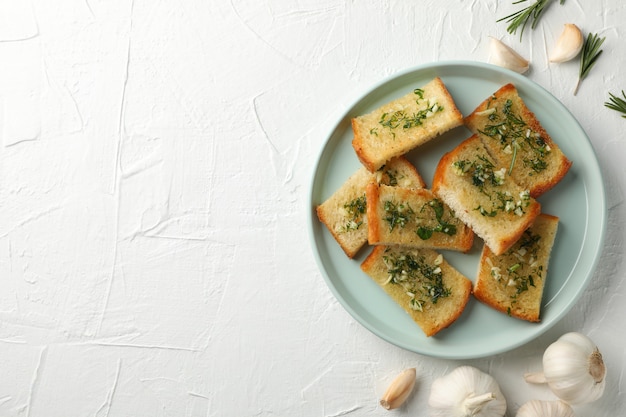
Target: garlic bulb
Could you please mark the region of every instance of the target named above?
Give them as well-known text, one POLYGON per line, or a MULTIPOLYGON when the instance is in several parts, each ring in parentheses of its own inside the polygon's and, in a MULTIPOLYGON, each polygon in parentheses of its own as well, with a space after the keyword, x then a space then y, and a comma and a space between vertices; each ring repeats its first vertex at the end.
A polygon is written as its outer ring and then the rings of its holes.
POLYGON ((433 382, 429 399, 431 410, 430 417, 467 417, 471 416, 492 417, 502 417, 506 411, 506 401, 500 390, 499 385, 493 377, 471 366, 460 366, 450 373, 438 379, 433 382))
POLYGON ((568 61, 576 57, 582 49, 584 42, 584 38, 580 29, 575 24, 565 24, 564 29, 557 41, 555 47, 550 56, 550 62, 560 63, 568 61))
POLYGON ((400 407, 406 400, 412 391, 416 381, 416 368, 409 368, 404 371, 395 378, 389 386, 379 402, 385 409, 390 410, 400 407))
POLYGON ((517 412, 516 417, 574 417, 574 411, 569 405, 561 401, 550 401, 532 400, 525 403, 517 412))
POLYGON ((489 63, 503 67, 519 73, 525 73, 529 68, 529 61, 524 58, 511 48, 503 43, 499 40, 492 37, 491 39, 490 50, 489 63))
POLYGON ((543 372, 531 373, 524 376, 527 382, 534 383, 547 383, 554 394, 562 400, 570 404, 582 404, 594 401, 602 396, 605 385, 606 369, 600 352, 593 342, 586 336, 576 332, 572 332, 563 335, 546 349, 543 356, 543 372))

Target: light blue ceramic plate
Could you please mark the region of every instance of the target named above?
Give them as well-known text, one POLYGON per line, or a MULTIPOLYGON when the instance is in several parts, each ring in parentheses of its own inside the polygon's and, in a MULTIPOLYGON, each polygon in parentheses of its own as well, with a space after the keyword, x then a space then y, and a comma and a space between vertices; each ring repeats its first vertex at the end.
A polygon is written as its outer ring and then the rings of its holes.
MULTIPOLYGON (((501 68, 478 62, 442 62, 417 67, 395 75, 372 88, 340 117, 328 136, 315 166, 310 192, 309 228, 313 248, 321 271, 330 289, 348 312, 365 327, 388 342, 417 353, 440 358, 463 359, 483 357, 507 351, 532 340, 552 326, 567 313, 580 296, 592 276, 602 245, 606 222, 606 206, 603 182, 595 153, 587 136, 572 114, 551 94, 525 77, 501 68), (559 216, 561 220, 550 263, 542 306, 541 323, 531 323, 512 318, 489 308, 472 298, 461 317, 449 327, 433 337, 427 338, 402 309, 397 305, 367 276, 360 269, 360 264, 372 248, 366 246, 355 259, 349 260, 316 216, 315 207, 329 197, 352 174, 361 166, 351 146, 352 135, 350 121, 351 117, 366 113, 425 84, 436 76, 441 77, 462 113, 466 116, 481 102, 507 82, 514 83, 525 101, 573 164, 565 178, 554 188, 539 198, 544 212, 559 216)), ((460 127, 407 154, 429 186, 436 166, 441 156, 471 135, 464 127, 460 127)), ((446 259, 469 278, 474 280, 482 242, 479 238, 469 254, 443 252, 446 259)))

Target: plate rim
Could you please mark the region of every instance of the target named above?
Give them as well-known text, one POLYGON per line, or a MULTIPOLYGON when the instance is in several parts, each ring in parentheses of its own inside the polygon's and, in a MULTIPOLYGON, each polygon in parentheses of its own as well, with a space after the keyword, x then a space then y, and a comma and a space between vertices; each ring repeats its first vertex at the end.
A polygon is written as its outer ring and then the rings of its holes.
MULTIPOLYGON (((475 359, 507 352, 531 342, 554 326, 571 310, 588 286, 594 275, 601 256, 606 234, 608 212, 604 179, 595 148, 588 135, 577 119, 566 106, 544 87, 523 75, 501 67, 479 61, 461 60, 443 60, 417 65, 392 73, 366 88, 348 105, 342 108, 325 134, 316 155, 309 181, 307 201, 307 226, 311 248, 319 271, 332 294, 342 307, 360 324, 376 336, 391 344, 411 352, 431 357, 443 359, 475 359), (600 213, 600 226, 597 240, 591 248, 593 259, 586 269, 587 275, 564 307, 547 322, 542 322, 535 332, 505 346, 487 349, 480 353, 445 353, 437 354, 403 342, 381 335, 374 326, 360 315, 339 291, 331 279, 317 247, 315 226, 319 222, 315 208, 319 202, 315 202, 316 180, 331 138, 352 111, 356 107, 371 94, 393 81, 411 74, 434 70, 450 69, 454 67, 470 67, 494 72, 512 79, 513 83, 518 82, 539 90, 569 115, 582 135, 591 152, 591 156, 594 163, 594 171, 599 180, 597 193, 601 195, 597 208, 600 213)), ((590 199, 586 198, 587 205, 590 199)))

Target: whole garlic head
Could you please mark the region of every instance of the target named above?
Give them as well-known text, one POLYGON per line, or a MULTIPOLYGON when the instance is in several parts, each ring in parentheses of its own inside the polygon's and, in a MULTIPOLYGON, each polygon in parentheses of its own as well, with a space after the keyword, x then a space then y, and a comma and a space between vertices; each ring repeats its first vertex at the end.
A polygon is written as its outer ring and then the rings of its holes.
POLYGON ((509 69, 519 73, 525 73, 529 68, 529 61, 524 58, 511 48, 499 40, 492 37, 490 47, 489 63, 509 69))
POLYGON ((448 374, 435 380, 432 385, 429 399, 430 417, 503 417, 506 411, 506 401, 495 379, 491 376, 471 366, 460 366, 448 374))
POLYGON ((565 24, 563 31, 557 41, 554 49, 550 55, 550 62, 560 63, 568 61, 574 58, 579 54, 583 47, 584 41, 584 37, 580 29, 575 24, 565 24))
POLYGON ((543 372, 526 374, 525 378, 527 382, 536 383, 547 383, 554 394, 562 400, 570 404, 582 404, 592 402, 601 397, 604 391, 606 378, 606 369, 601 354, 595 344, 586 336, 576 332, 570 332, 562 336, 547 348, 543 356, 543 372))
POLYGON ((560 401, 550 401, 532 400, 525 403, 517 412, 516 417, 574 417, 574 411, 569 405, 560 401))

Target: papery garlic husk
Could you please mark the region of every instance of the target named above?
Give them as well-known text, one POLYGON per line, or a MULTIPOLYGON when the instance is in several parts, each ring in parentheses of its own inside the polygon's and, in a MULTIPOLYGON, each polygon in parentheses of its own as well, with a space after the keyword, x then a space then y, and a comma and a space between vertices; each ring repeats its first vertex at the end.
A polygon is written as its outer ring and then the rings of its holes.
POLYGON ((562 336, 547 348, 543 356, 543 372, 526 374, 525 378, 528 383, 546 383, 557 397, 570 404, 582 404, 592 402, 600 398, 604 392, 606 377, 606 368, 603 361, 602 356, 597 347, 587 336, 576 332, 570 332, 562 336))
POLYGON ((516 417, 574 417, 574 411, 569 405, 561 401, 553 401, 531 400, 521 406, 516 415, 516 417))
POLYGON ((399 407, 404 403, 411 393, 416 381, 416 368, 410 368, 405 370, 396 377, 389 386, 383 395, 380 401, 381 406, 388 410, 394 409, 399 407))
POLYGON ((560 63, 568 61, 576 57, 582 49, 584 44, 584 37, 581 30, 575 24, 565 24, 563 31, 557 40, 554 49, 550 55, 549 62, 560 63))
POLYGON ((437 379, 433 382, 429 399, 430 417, 467 417, 471 416, 482 417, 503 417, 506 411, 506 401, 496 380, 491 376, 471 366, 460 366, 448 374, 437 379))
POLYGON ((499 40, 492 37, 490 45, 490 53, 488 62, 492 64, 497 65, 512 70, 521 74, 525 72, 529 69, 529 61, 524 58, 511 48, 499 40))

